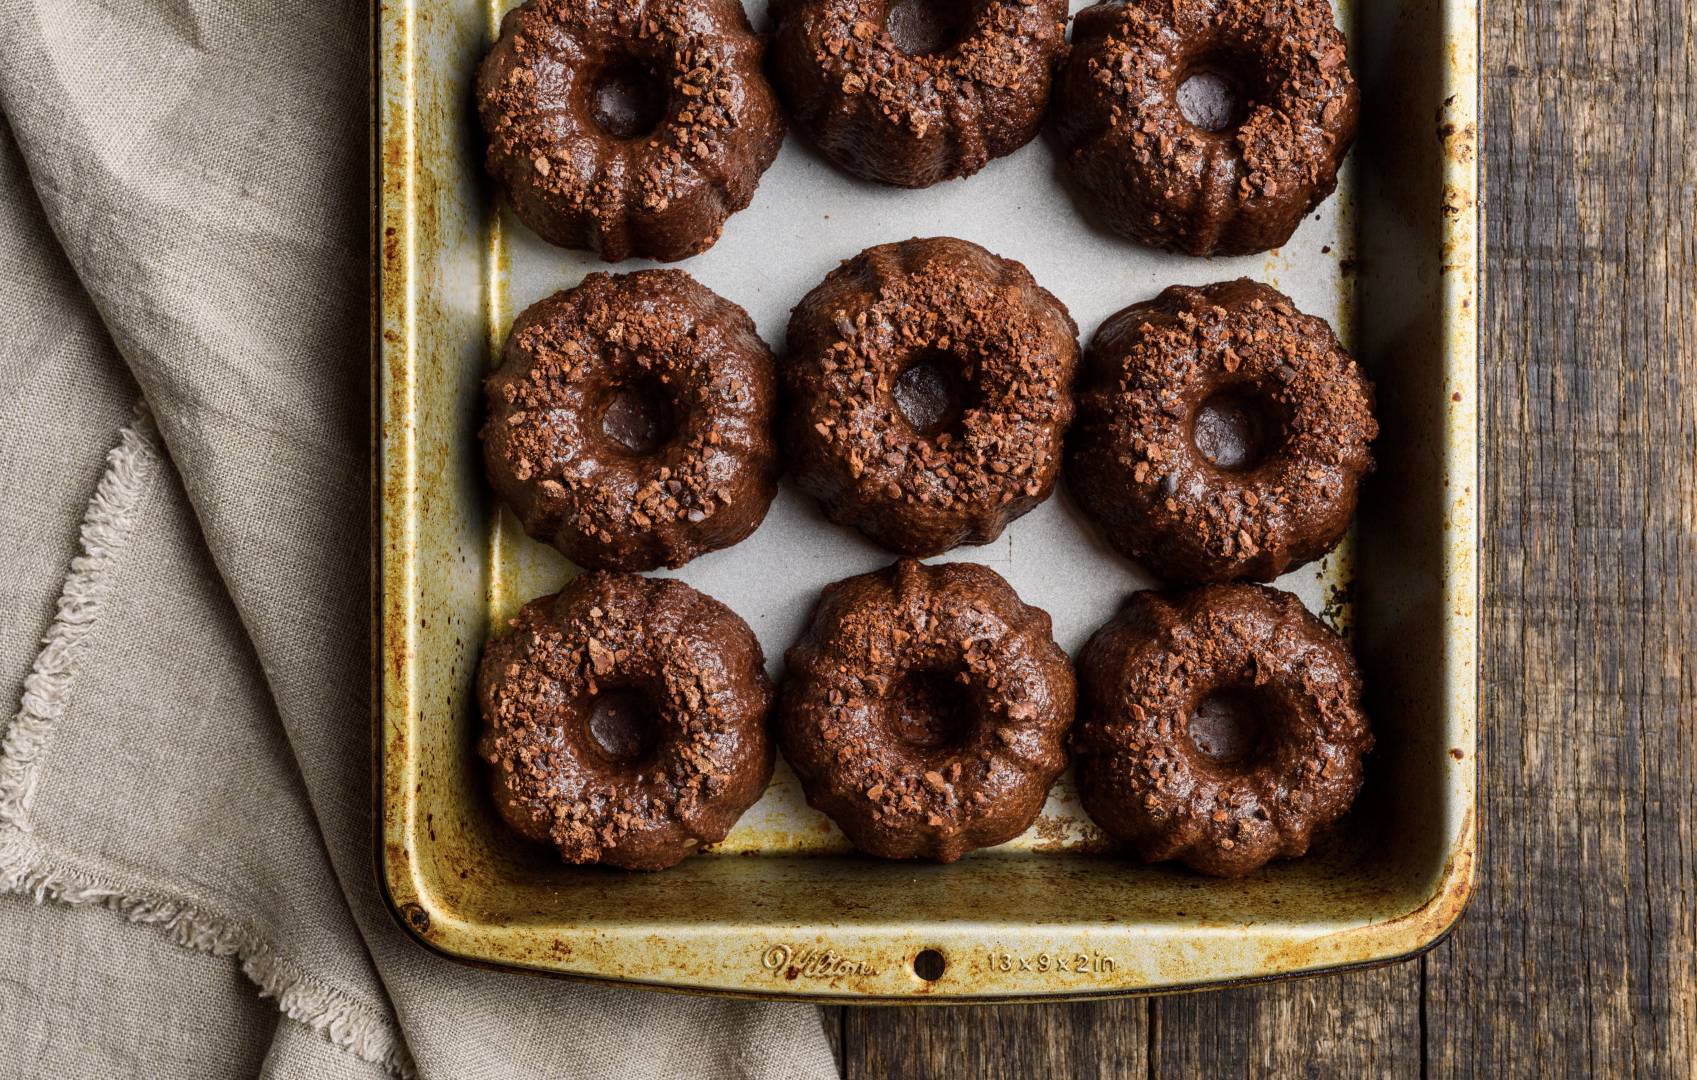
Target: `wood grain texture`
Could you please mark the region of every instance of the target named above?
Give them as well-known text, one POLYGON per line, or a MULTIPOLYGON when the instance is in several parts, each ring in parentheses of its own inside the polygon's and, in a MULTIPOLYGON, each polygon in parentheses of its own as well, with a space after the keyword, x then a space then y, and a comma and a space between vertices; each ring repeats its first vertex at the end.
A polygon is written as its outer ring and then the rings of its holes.
POLYGON ((1688 113, 1694 84, 1691 14, 1678 0, 1606 4, 1497 4, 1489 19, 1487 392, 1485 443, 1484 808, 1480 887, 1462 932, 1427 961, 1428 1059, 1435 1076, 1533 1072, 1548 1075, 1680 1076, 1697 1062, 1697 926, 1697 798, 1692 646, 1697 640, 1697 450, 1697 353, 1691 304, 1697 299, 1691 178, 1697 163, 1688 113))
POLYGON ((847 1077, 1308 1075, 1677 1077, 1697 1074, 1697 684, 1697 269, 1697 138, 1690 117, 1697 80, 1693 14, 1675 0, 1502 3, 1487 4, 1487 300, 1484 326, 1482 848, 1475 900, 1456 934, 1425 959, 1371 972, 1142 1002, 987 1009, 842 1010, 843 1065, 847 1077))
POLYGON ((845 1073, 847 1080, 939 1080, 970 1076, 976 1080, 1033 1080, 1044 1077, 1064 1077, 1070 1080, 1116 1080, 1149 1075, 1148 1042, 1150 1003, 1142 999, 1123 999, 1099 1003, 1019 1006, 856 1008, 844 1010, 845 1073))
POLYGON ((1416 963, 1371 971, 1155 1000, 1155 1052, 1149 1076, 1182 1077, 1275 1076, 1404 1077, 1418 1075, 1420 1068, 1420 972, 1416 963))

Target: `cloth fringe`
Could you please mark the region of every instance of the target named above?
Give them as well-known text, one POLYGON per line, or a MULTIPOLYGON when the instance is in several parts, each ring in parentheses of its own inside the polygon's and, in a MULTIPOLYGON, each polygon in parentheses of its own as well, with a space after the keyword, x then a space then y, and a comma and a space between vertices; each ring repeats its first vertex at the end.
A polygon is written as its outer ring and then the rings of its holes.
POLYGON ((405 1046, 391 1026, 339 990, 320 981, 274 950, 249 924, 201 910, 191 904, 100 881, 75 870, 52 868, 40 856, 28 817, 37 778, 54 729, 66 711, 73 682, 110 591, 109 570, 129 544, 145 498, 161 465, 153 422, 143 404, 131 425, 122 430, 80 527, 81 551, 72 561, 56 609, 56 615, 24 685, 20 707, 0 743, 0 893, 11 892, 72 905, 100 904, 119 913, 126 921, 160 927, 174 943, 215 956, 236 957, 263 997, 274 999, 285 1016, 323 1035, 333 1044, 406 1080, 418 1075, 405 1046))

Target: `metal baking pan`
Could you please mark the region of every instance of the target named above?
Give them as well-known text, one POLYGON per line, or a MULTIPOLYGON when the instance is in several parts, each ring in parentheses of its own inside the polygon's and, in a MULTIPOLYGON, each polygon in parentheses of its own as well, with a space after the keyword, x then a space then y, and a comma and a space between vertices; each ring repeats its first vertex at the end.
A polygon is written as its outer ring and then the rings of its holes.
MULTIPOLYGON (((1476 835, 1476 325, 1479 291, 1478 10, 1468 0, 1378 0, 1339 7, 1365 100, 1361 138, 1334 195, 1281 251, 1242 259, 1197 260, 1151 252, 1102 234, 1075 210, 1049 144, 1042 139, 972 178, 916 192, 882 188, 843 177, 792 137, 748 210, 732 218, 717 246, 680 266, 751 312, 768 342, 781 346, 788 309, 837 262, 876 242, 952 232, 1022 262, 1070 307, 1086 337, 1111 312, 1167 286, 1246 275, 1282 288, 1305 310, 1330 318, 1377 383, 1383 433, 1355 532, 1338 553, 1281 581, 1354 640, 1365 669, 1378 744, 1358 808, 1307 857, 1231 882, 1114 856, 1078 808, 1068 776, 1026 836, 948 867, 882 862, 854 854, 827 820, 806 807, 787 768, 723 844, 659 875, 571 867, 512 838, 495 819, 474 753, 473 673, 486 632, 528 598, 557 589, 573 571, 555 552, 528 541, 490 500, 477 449, 481 381, 515 311, 599 267, 590 256, 549 248, 500 210, 482 174, 469 82, 505 5, 456 0, 391 0, 378 11, 376 184, 380 305, 376 350, 377 678, 382 880, 403 923, 427 946, 463 961, 679 989, 844 1000, 1008 1000, 1172 989, 1382 962, 1428 947, 1459 917, 1471 885, 1476 835)), ((788 489, 753 538, 687 565, 678 575, 734 607, 759 633, 774 670, 823 583, 884 564, 889 557, 826 521, 788 489)), ((1071 652, 1147 576, 1106 550, 1062 492, 990 545, 948 555, 988 563, 1054 616, 1058 641, 1071 652)))

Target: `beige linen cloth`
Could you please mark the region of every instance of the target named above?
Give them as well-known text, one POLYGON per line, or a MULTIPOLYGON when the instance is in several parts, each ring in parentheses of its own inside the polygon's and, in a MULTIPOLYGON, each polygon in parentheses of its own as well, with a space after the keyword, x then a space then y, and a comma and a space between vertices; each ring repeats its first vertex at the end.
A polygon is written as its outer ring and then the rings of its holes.
POLYGON ((391 1076, 468 1077, 820 1077, 835 1071, 814 1009, 627 991, 469 969, 427 954, 396 929, 377 891, 372 856, 368 645, 368 146, 369 8, 346 0, 0 0, 0 676, 14 706, 0 748, 0 1074, 6 1077, 391 1076))

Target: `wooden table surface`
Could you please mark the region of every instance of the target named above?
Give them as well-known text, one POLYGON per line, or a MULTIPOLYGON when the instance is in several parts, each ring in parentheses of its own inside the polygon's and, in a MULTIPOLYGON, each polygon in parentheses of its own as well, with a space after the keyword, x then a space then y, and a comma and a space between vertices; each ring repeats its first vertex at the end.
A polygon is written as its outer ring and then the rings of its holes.
POLYGON ((1482 850, 1474 900, 1454 936, 1422 959, 1367 972, 1212 993, 1080 1005, 830 1010, 846 1077, 1087 1078, 1306 1073, 1321 1076, 1399 1075, 1685 1076, 1697 1069, 1697 725, 1697 489, 1697 253, 1694 17, 1680 0, 1486 0, 1487 303, 1484 309, 1483 580, 1482 850))

